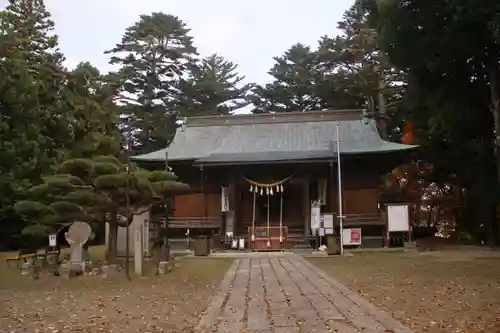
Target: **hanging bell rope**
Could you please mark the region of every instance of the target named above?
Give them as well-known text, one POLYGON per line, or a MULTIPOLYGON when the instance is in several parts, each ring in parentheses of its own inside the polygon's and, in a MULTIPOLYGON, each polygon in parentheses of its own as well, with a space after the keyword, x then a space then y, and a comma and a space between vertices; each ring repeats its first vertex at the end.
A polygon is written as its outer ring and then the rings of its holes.
POLYGON ((279 181, 268 183, 263 183, 252 180, 246 177, 242 176, 244 180, 250 184, 250 192, 254 193, 258 193, 261 195, 265 194, 269 195, 273 195, 276 193, 282 193, 284 190, 283 184, 292 178, 295 174, 295 173, 279 181))

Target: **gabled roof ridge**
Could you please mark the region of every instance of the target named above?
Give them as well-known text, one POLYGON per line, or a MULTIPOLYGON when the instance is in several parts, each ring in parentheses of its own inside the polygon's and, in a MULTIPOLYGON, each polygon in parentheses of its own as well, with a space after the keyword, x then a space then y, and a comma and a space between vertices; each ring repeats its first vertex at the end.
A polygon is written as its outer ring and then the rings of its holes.
POLYGON ((363 120, 363 111, 360 109, 344 109, 342 110, 320 110, 300 112, 280 112, 272 113, 250 114, 225 115, 211 116, 186 117, 185 127, 212 126, 253 125, 254 124, 281 123, 306 122, 342 121, 357 120, 363 120))

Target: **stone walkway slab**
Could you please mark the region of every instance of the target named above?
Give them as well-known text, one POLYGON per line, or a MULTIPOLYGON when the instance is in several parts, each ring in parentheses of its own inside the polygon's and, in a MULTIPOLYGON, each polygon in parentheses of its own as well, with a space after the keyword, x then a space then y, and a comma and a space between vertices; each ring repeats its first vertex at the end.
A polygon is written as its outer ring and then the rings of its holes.
POLYGON ((241 333, 245 332, 278 333, 298 332, 307 333, 325 333, 329 332, 348 333, 411 333, 413 332, 394 319, 387 313, 379 309, 301 257, 300 256, 265 256, 237 259, 227 273, 218 293, 214 296, 196 328, 197 333, 215 332, 220 333, 241 333))

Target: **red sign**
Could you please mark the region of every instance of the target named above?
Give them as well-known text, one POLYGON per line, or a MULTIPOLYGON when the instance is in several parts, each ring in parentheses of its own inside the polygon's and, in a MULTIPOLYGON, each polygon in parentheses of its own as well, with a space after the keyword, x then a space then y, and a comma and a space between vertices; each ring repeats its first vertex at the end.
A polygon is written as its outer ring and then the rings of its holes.
POLYGON ((350 244, 361 244, 361 229, 359 228, 354 228, 350 230, 350 244))

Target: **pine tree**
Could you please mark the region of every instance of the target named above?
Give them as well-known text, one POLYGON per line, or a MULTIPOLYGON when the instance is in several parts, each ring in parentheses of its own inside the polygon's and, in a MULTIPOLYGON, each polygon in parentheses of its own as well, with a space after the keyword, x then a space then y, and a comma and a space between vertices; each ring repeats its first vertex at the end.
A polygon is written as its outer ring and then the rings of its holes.
POLYGON ((18 193, 31 183, 39 181, 41 175, 50 171, 52 167, 64 154, 64 143, 67 139, 67 125, 60 108, 59 97, 65 78, 62 66, 63 57, 58 48, 57 37, 52 32, 54 26, 42 0, 10 0, 9 4, 1 14, 0 53, 0 105, 1 109, 0 138, 0 184, 2 188, 3 198, 10 197, 7 193, 18 193))
POLYGON ((78 64, 74 70, 68 73, 68 80, 63 94, 65 103, 70 114, 68 114, 71 120, 72 141, 68 143, 68 148, 71 152, 71 156, 75 158, 89 158, 100 155, 108 155, 119 156, 122 150, 121 145, 122 138, 118 125, 119 118, 118 113, 118 108, 114 102, 115 89, 107 80, 106 76, 101 75, 97 68, 93 67, 89 62, 78 64))
POLYGON ((252 112, 256 113, 273 111, 277 112, 306 111, 320 108, 320 100, 315 91, 315 87, 317 80, 316 55, 308 46, 298 43, 289 48, 282 56, 273 58, 277 62, 268 73, 274 78, 273 82, 265 85, 255 87, 249 97, 255 108, 252 112))
POLYGON ((97 156, 92 159, 69 159, 61 164, 58 168, 57 173, 50 177, 45 178, 43 184, 30 187, 28 199, 16 202, 15 210, 31 223, 25 232, 29 233, 52 232, 75 221, 85 221, 95 224, 108 222, 110 227, 108 252, 112 260, 116 256, 117 232, 118 226, 126 226, 133 222, 133 217, 149 209, 154 204, 162 203, 176 193, 182 193, 190 189, 187 185, 177 181, 177 177, 173 173, 161 170, 150 172, 131 166, 131 170, 126 171, 126 166, 113 156, 97 156))
POLYGON ((65 144, 68 140, 68 124, 60 107, 59 97, 65 78, 62 66, 63 57, 58 48, 57 36, 53 34, 54 23, 50 20, 50 15, 41 0, 10 0, 7 6, 0 14, 0 194, 0 243, 9 243, 11 234, 19 234, 24 227, 12 208, 15 201, 23 197, 27 188, 32 184, 38 183, 43 175, 51 173, 54 165, 66 154, 65 144))
POLYGON ((254 85, 241 83, 246 78, 237 74, 237 65, 216 54, 213 54, 190 66, 190 74, 188 78, 179 82, 180 98, 178 102, 178 107, 182 116, 226 115, 231 114, 236 110, 243 108, 249 104, 246 98, 247 94, 254 85))
POLYGON ((166 147, 172 139, 176 129, 175 116, 175 102, 178 98, 179 92, 177 88, 181 76, 186 70, 188 65, 197 53, 187 27, 185 23, 175 16, 156 12, 149 15, 141 15, 140 20, 126 30, 120 43, 105 53, 113 55, 109 62, 120 66, 120 70, 115 74, 115 78, 121 87, 119 101, 124 106, 120 109, 126 116, 124 125, 129 133, 133 133, 133 140, 136 150, 143 152, 155 150, 166 147))

